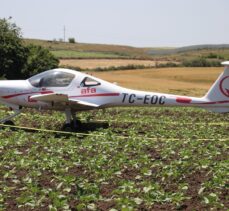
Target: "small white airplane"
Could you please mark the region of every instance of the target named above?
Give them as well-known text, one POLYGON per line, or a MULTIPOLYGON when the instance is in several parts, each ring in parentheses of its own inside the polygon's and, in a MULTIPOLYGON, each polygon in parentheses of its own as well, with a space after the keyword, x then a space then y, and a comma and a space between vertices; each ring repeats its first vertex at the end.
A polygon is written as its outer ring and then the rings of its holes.
POLYGON ((225 66, 224 72, 219 77, 204 97, 200 98, 150 92, 138 91, 125 88, 116 85, 89 75, 79 72, 67 69, 60 68, 46 71, 32 77, 27 80, 12 80, 0 81, 0 103, 4 104, 14 111, 14 114, 0 120, 0 123, 13 124, 11 119, 21 113, 21 109, 24 107, 65 111, 66 117, 66 122, 63 129, 67 131, 72 131, 76 129, 78 123, 76 117, 76 112, 94 109, 99 109, 117 106, 183 106, 200 107, 212 111, 212 112, 223 113, 229 112, 229 61, 221 63, 225 66))

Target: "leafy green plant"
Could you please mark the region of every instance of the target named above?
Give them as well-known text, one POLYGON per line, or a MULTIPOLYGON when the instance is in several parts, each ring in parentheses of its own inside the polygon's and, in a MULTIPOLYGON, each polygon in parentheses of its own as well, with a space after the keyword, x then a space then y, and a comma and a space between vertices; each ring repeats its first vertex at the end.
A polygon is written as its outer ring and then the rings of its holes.
MULTIPOLYGON (((106 110, 106 116, 101 110, 94 113, 82 113, 78 116, 83 119, 83 125, 87 127, 89 115, 92 115, 89 123, 98 126, 84 131, 85 135, 81 136, 74 135, 65 136, 44 132, 32 132, 21 130, 12 131, 8 129, 0 131, 0 210, 18 209, 55 210, 69 210, 73 209, 84 210, 95 210, 106 209, 110 210, 167 209, 196 209, 200 210, 217 209, 224 210, 228 209, 227 199, 228 179, 228 121, 227 116, 210 113, 201 110, 181 108, 141 108, 113 108, 106 110), (98 127, 101 122, 109 123, 109 127, 98 127)), ((64 116, 58 112, 38 113, 33 110, 27 110, 26 114, 16 119, 16 124, 29 127, 33 126, 43 129, 58 130, 64 120, 64 116)), ((1 111, 0 116, 5 115, 1 111)))

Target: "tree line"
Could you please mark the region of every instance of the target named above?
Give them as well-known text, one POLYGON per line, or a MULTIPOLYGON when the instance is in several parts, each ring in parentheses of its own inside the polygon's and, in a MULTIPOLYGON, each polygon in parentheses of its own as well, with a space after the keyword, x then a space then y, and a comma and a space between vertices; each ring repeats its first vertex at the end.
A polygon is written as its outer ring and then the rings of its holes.
POLYGON ((41 72, 46 70, 51 69, 58 67, 59 61, 54 55, 49 52, 49 50, 40 46, 31 44, 26 46, 23 42, 21 30, 15 23, 12 23, 10 19, 5 19, 0 19, 0 77, 8 79, 24 79, 41 72))

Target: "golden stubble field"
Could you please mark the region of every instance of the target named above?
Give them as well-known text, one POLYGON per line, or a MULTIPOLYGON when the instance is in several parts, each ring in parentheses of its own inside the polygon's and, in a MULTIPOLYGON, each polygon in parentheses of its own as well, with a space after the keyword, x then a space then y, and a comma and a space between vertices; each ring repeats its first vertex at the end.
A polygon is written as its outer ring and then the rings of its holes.
MULTIPOLYGON (((156 64, 156 62, 152 60, 144 60, 126 59, 60 59, 60 65, 68 65, 74 67, 79 67, 83 69, 94 69, 99 67, 101 68, 105 68, 113 66, 118 67, 122 66, 135 65, 151 66, 155 66, 156 64)), ((158 64, 165 63, 168 61, 157 61, 158 64)))
POLYGON ((130 70, 117 71, 97 72, 88 72, 96 77, 106 80, 110 82, 116 82, 118 85, 134 89, 160 92, 178 94, 196 96, 203 96, 211 86, 223 70, 223 67, 219 67, 215 68, 154 68, 150 69, 130 70))
MULTIPOLYGON (((130 88, 134 89, 168 93, 186 95, 195 96, 199 97, 204 95, 208 90, 223 70, 223 67, 218 67, 195 68, 191 67, 189 68, 185 67, 167 68, 153 68, 148 69, 125 70, 111 71, 105 71, 101 72, 95 71, 89 71, 89 73, 95 76, 113 83, 114 82, 121 86, 130 88)), ((144 60, 124 59, 63 59, 65 60, 60 60, 60 64, 63 65, 75 66, 76 67, 92 69, 99 67, 104 68, 104 67, 117 66, 137 65, 154 66, 156 61, 144 60)), ((160 64, 166 61, 159 61, 160 64)))

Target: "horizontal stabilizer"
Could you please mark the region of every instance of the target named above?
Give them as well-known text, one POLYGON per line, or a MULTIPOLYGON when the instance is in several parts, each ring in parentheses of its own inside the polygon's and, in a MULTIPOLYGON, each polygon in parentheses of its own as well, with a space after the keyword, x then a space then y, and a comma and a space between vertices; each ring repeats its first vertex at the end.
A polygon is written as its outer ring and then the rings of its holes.
POLYGON ((38 95, 34 95, 29 98, 32 100, 42 101, 49 102, 68 102, 68 96, 63 94, 51 93, 53 94, 46 94, 38 95))
POLYGON ((205 107, 206 110, 217 113, 229 113, 229 107, 205 107))

